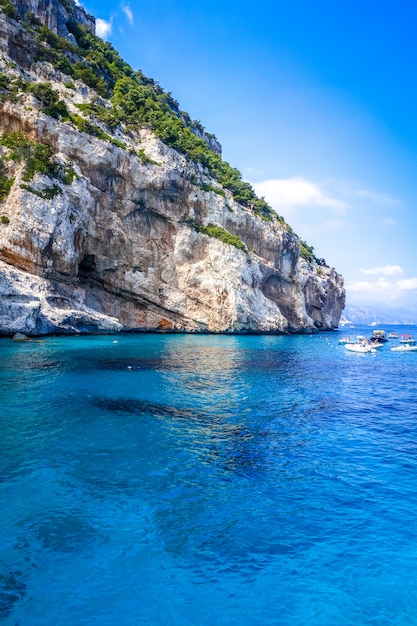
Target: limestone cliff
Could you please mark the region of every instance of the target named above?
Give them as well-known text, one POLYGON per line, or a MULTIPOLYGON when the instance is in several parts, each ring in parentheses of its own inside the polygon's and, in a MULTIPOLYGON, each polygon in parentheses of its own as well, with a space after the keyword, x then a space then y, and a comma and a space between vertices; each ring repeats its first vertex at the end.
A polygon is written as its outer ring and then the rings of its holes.
POLYGON ((337 327, 345 299, 342 276, 312 255, 281 217, 251 195, 252 191, 220 157, 219 142, 188 117, 160 87, 116 58, 110 46, 94 37, 94 19, 71 0, 27 0, 15 3, 1 0, 0 27, 0 167, 0 334, 134 330, 233 332, 299 332, 337 327), (140 96, 146 92, 154 116, 148 116, 140 96), (136 98, 138 112, 127 109, 126 100, 136 98), (170 119, 151 123, 163 110, 170 119))

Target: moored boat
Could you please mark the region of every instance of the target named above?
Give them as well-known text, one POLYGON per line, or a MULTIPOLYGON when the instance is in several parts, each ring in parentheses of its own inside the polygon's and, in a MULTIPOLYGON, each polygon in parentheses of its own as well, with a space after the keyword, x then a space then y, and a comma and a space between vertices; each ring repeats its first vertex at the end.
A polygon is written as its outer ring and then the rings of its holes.
POLYGON ((345 347, 348 351, 360 353, 376 352, 376 351, 375 347, 370 344, 366 343, 352 343, 348 344, 345 344, 345 347))
POLYGON ((373 336, 372 334, 371 340, 380 342, 384 342, 388 341, 386 333, 386 332, 387 331, 378 329, 373 331, 373 336))
POLYGON ((416 341, 411 334, 402 334, 399 341, 400 341, 400 344, 415 345, 416 343, 416 341))
POLYGON ((357 341, 345 344, 345 347, 348 351, 360 353, 376 352, 375 346, 368 340, 362 335, 357 335, 357 341))
POLYGON ((408 352, 417 351, 417 346, 415 342, 410 344, 404 343, 400 345, 391 348, 392 351, 403 352, 408 352))
POLYGON ((391 332, 388 334, 388 338, 391 339, 398 339, 398 333, 395 332, 391 332))
POLYGON ((372 340, 371 339, 370 344, 373 348, 383 348, 385 343, 378 340, 372 340))
POLYGON ((337 342, 340 344, 346 344, 351 343, 351 341, 350 337, 343 337, 337 342))

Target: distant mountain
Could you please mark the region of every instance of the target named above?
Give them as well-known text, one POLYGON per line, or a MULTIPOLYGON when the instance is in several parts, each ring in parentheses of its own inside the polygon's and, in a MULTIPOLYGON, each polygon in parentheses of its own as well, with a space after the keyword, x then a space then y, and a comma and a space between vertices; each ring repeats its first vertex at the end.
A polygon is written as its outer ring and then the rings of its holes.
POLYGON ((341 325, 351 322, 357 324, 417 324, 417 312, 412 310, 404 309, 395 309, 379 310, 351 305, 347 305, 343 312, 340 322, 341 325))

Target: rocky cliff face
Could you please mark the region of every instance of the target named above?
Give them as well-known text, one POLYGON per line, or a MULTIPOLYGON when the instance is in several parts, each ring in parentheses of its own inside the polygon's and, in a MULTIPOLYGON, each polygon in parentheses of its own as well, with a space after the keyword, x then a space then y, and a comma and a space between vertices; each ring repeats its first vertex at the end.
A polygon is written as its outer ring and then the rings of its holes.
MULTIPOLYGON (((233 332, 298 332, 337 327, 345 299, 342 276, 312 257, 305 261, 300 254, 300 241, 281 219, 260 217, 251 207, 237 202, 232 192, 213 179, 207 168, 167 145, 148 128, 124 124, 110 125, 87 114, 84 105, 98 102, 103 111, 112 109, 109 100, 79 78, 69 80, 54 61, 44 59, 52 40, 39 42, 39 29, 42 24, 73 45, 66 53, 77 64, 72 21, 83 22, 86 31, 94 30, 94 20, 70 0, 28 0, 19 3, 19 15, 0 14, 0 91, 0 123, 3 134, 0 149, 3 186, 0 207, 0 333, 38 333, 137 330, 233 332), (58 113, 33 86, 46 85, 67 108, 58 113)), ((209 136, 214 152, 219 152, 219 145, 209 136)))
POLYGON ((95 34, 95 18, 86 12, 82 6, 72 1, 44 0, 17 0, 14 5, 21 20, 27 20, 28 14, 32 13, 42 25, 48 27, 50 30, 58 35, 66 38, 75 44, 76 42, 74 37, 68 28, 68 24, 72 22, 77 22, 85 26, 91 33, 95 34))

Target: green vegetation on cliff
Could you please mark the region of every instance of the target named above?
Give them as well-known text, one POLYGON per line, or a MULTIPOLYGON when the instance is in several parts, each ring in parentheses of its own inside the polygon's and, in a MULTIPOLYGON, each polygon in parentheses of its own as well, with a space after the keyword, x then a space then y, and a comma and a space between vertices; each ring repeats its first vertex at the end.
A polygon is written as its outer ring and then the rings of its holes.
MULTIPOLYGON (((147 127, 168 146, 173 148, 194 162, 202 165, 219 186, 203 185, 202 189, 222 195, 228 190, 236 201, 266 221, 276 220, 285 226, 288 232, 293 232, 283 218, 275 213, 265 200, 257 197, 251 185, 242 179, 241 173, 217 154, 215 137, 206 132, 200 122, 192 121, 189 115, 180 109, 177 101, 154 80, 146 76, 140 71, 134 71, 120 56, 111 44, 92 34, 86 26, 76 21, 74 6, 66 0, 59 0, 70 13, 72 18, 65 24, 77 43, 59 36, 40 24, 38 18, 31 13, 26 13, 20 22, 34 38, 35 50, 34 61, 47 61, 70 78, 62 84, 68 89, 75 89, 74 80, 79 80, 92 89, 100 96, 87 104, 79 104, 80 115, 71 114, 66 105, 49 83, 28 84, 18 77, 12 78, 0 74, 0 100, 16 100, 22 92, 31 92, 38 101, 43 112, 57 119, 69 120, 80 130, 125 149, 127 145, 111 135, 120 126, 127 132, 147 127)), ((29 180, 38 171, 54 177, 61 177, 55 172, 42 170, 39 152, 42 148, 32 146, 26 156, 25 180, 29 180)), ((325 260, 316 258, 312 247, 299 239, 300 256, 309 262, 325 264, 325 260)), ((18 14, 13 0, 0 0, 0 6, 9 18, 17 18, 18 14)), ((143 164, 153 164, 142 149, 134 152, 141 158, 143 164)), ((212 230, 210 236, 220 237, 220 233, 212 230)), ((232 236, 224 230, 223 237, 232 236)))
POLYGON ((40 190, 36 189, 29 185, 21 184, 20 187, 39 197, 43 199, 50 200, 56 196, 62 194, 62 189, 59 185, 55 184, 51 186, 47 186, 40 190))
POLYGON ((233 246, 247 253, 248 251, 246 246, 239 237, 231 233, 223 228, 212 223, 205 225, 197 221, 188 215, 184 215, 182 221, 197 232, 204 234, 210 237, 215 238, 225 243, 233 246))
POLYGON ((3 201, 9 194, 11 188, 14 182, 14 178, 8 176, 8 171, 4 159, 0 158, 0 201, 3 201))
MULTIPOLYGON (((74 170, 68 165, 58 162, 53 156, 53 150, 48 144, 31 142, 22 132, 11 132, 4 131, 0 137, 0 145, 8 149, 6 160, 19 163, 24 162, 25 166, 22 177, 25 182, 29 182, 38 173, 60 180, 64 184, 71 184, 75 175, 74 170)), ((11 183, 6 183, 6 187, 11 183)))
MULTIPOLYGON (((84 113, 98 119, 112 129, 122 124, 129 128, 149 127, 167 145, 186 155, 194 162, 201 163, 222 186, 231 191, 235 200, 267 220, 275 218, 284 223, 284 219, 276 215, 266 201, 257 197, 251 185, 243 180, 239 171, 221 158, 198 133, 205 135, 204 127, 198 122, 193 122, 188 115, 180 110, 177 102, 170 93, 165 92, 156 81, 147 77, 140 71, 135 71, 126 63, 122 59, 110 44, 91 34, 86 27, 76 22, 67 25, 77 41, 77 48, 65 39, 56 35, 43 26, 36 29, 37 45, 37 60, 49 61, 58 69, 75 79, 81 80, 104 97, 110 98, 113 107, 109 109, 96 102, 84 108, 84 113), (70 64, 69 57, 77 53, 80 60, 70 64)), ((214 136, 206 134, 209 139, 214 136)))
POLYGON ((248 251, 245 245, 238 236, 232 234, 227 231, 223 228, 215 225, 210 222, 207 226, 201 225, 194 225, 195 229, 199 232, 220 240, 222 242, 233 246, 246 252, 248 251))
POLYGON ((309 245, 303 240, 300 239, 298 243, 299 247, 300 255, 303 259, 310 263, 314 262, 321 266, 327 266, 325 259, 321 258, 317 258, 314 254, 314 247, 309 245))
POLYGON ((5 131, 1 136, 0 140, 0 144, 10 150, 7 160, 18 162, 25 161, 25 168, 22 177, 24 181, 29 181, 38 173, 54 177, 56 173, 56 165, 52 158, 52 149, 49 145, 41 143, 35 143, 27 139, 23 133, 19 132, 9 133, 5 131))
POLYGON ((0 0, 0 6, 3 10, 5 14, 9 17, 16 19, 18 19, 19 18, 17 9, 16 8, 10 0, 0 0))
POLYGON ((29 84, 20 77, 16 77, 12 78, 6 74, 0 73, 0 102, 3 102, 7 100, 13 102, 17 101, 19 95, 28 91, 29 89, 29 84))
POLYGON ((61 118, 65 119, 69 118, 69 115, 67 107, 64 101, 59 99, 59 95, 57 91, 53 89, 50 83, 36 83, 31 87, 31 91, 41 104, 41 111, 57 119, 61 118))

